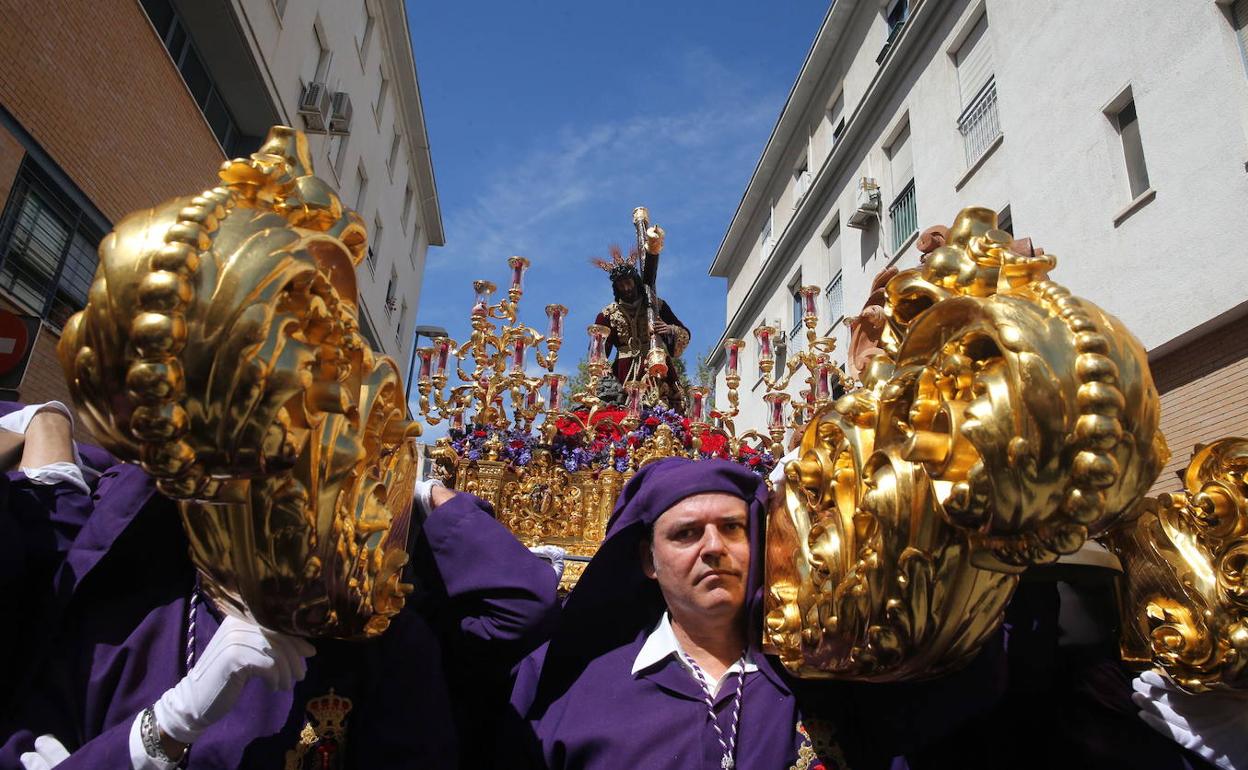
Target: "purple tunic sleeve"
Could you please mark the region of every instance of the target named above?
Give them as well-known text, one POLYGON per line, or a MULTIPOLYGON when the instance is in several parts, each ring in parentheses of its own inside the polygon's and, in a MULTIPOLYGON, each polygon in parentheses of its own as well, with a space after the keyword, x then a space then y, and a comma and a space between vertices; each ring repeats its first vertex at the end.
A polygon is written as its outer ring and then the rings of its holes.
POLYGON ((548 563, 532 554, 501 524, 494 519, 489 505, 475 496, 462 492, 434 510, 425 523, 423 532, 460 630, 468 639, 486 642, 501 642, 516 649, 516 659, 533 649, 545 639, 553 625, 557 610, 557 577, 548 563))

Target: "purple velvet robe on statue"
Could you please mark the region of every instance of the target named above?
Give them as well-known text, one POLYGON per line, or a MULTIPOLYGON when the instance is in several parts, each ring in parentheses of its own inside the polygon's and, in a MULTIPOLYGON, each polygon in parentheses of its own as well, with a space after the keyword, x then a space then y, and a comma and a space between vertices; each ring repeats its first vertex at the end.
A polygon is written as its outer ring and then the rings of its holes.
MULTIPOLYGON (((235 707, 191 748, 189 768, 283 768, 305 725, 307 701, 333 692, 353 701, 347 731, 339 740, 336 767, 395 767, 450 768, 479 765, 474 754, 492 751, 480 730, 507 701, 502 674, 545 638, 556 613, 555 573, 492 518, 488 504, 462 492, 433 512, 410 544, 416 591, 383 637, 365 642, 319 641, 306 678, 291 692, 271 692, 259 679, 249 682, 235 707), (475 736, 475 742, 462 745, 457 731, 475 736)), ((6 675, 16 672, 18 694, 0 716, 0 769, 17 769, 19 753, 31 750, 36 735, 54 734, 74 754, 59 768, 129 768, 128 734, 135 716, 184 676, 188 613, 195 576, 176 511, 139 468, 122 464, 105 472, 87 506, 84 494, 56 500, 49 517, 58 521, 76 518, 80 530, 66 542, 69 527, 63 526, 48 610, 25 637, 26 661, 0 663, 6 675)), ((203 601, 195 612, 197 654, 202 654, 221 618, 203 601)), ((320 767, 318 756, 309 756, 299 766, 320 767)), ((0 543, 6 557, 13 545, 0 543)))
MULTIPOLYGON (((512 766, 519 766, 521 751, 531 765, 552 768, 699 768, 718 770, 724 752, 710 720, 701 687, 673 657, 634 676, 630 668, 664 608, 656 584, 640 572, 638 544, 660 514, 685 497, 704 492, 723 492, 747 500, 752 554, 761 554, 764 490, 760 479, 740 465, 719 461, 664 460, 647 466, 626 485, 608 528, 608 536, 567 601, 559 629, 552 641, 521 663, 512 700, 518 736, 510 740, 512 766)), ((735 755, 736 768, 752 770, 902 766, 901 754, 953 729, 967 716, 991 703, 998 694, 1000 638, 964 672, 926 684, 882 685, 794 681, 759 650, 754 637, 751 654, 760 671, 746 675, 735 755)), ((746 608, 754 635, 761 626, 762 559, 751 559, 746 608)), ((732 705, 738 680, 732 674, 715 699, 715 717, 725 738, 732 734, 732 705)))

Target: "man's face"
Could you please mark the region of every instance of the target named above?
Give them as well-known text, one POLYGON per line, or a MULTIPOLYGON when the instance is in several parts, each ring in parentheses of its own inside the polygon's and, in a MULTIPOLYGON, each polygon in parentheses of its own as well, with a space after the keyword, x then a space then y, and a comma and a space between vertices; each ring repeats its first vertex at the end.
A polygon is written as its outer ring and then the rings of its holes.
POLYGON ((643 568, 647 576, 658 581, 668 607, 677 618, 693 613, 733 618, 744 608, 750 556, 746 502, 736 496, 719 493, 704 493, 686 498, 662 514, 654 524, 651 543, 642 545, 643 568))
POLYGON ((614 284, 617 293, 620 298, 625 301, 632 301, 637 295, 637 287, 635 279, 631 277, 623 277, 616 280, 614 284))

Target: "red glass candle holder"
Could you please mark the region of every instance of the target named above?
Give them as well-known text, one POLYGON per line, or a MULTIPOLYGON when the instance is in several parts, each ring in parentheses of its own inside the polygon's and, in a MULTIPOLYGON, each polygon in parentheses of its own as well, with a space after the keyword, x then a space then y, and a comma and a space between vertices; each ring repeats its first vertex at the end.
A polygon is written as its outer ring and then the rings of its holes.
POLYGON ((564 323, 568 311, 567 307, 560 304, 550 304, 546 306, 545 310, 549 320, 548 339, 561 339, 563 335, 564 323))

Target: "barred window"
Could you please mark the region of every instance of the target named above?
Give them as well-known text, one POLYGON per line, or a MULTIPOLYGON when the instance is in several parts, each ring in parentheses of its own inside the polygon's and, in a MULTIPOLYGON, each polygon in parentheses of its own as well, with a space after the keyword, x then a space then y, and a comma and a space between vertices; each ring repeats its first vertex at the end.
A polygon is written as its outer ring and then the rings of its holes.
POLYGON ((72 314, 85 307, 88 292, 98 261, 96 251, 102 236, 61 194, 28 163, 24 163, 12 190, 0 228, 0 287, 18 304, 45 319, 53 328, 60 329, 72 314))

